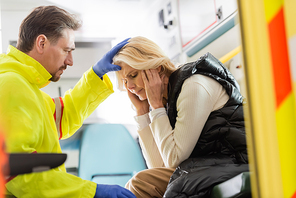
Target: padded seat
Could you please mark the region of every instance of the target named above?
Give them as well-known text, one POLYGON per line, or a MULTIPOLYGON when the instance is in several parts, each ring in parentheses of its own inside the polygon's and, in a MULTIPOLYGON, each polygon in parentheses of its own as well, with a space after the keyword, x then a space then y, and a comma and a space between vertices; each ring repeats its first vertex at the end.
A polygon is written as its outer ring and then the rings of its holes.
POLYGON ((253 197, 251 195, 250 176, 250 172, 244 172, 224 182, 217 185, 212 189, 211 198, 249 198, 253 197))
POLYGON ((126 183, 133 175, 142 170, 146 169, 146 165, 139 146, 124 125, 118 124, 92 124, 87 126, 82 135, 79 160, 78 176, 84 179, 93 181, 99 184, 116 184, 124 187, 126 183))

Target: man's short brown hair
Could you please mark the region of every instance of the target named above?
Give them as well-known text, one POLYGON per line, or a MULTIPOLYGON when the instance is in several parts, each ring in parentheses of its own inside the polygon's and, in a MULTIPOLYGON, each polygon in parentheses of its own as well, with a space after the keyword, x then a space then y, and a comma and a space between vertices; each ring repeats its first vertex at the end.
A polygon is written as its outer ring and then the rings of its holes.
POLYGON ((75 15, 69 13, 63 9, 55 6, 40 6, 36 8, 23 20, 19 30, 19 38, 17 44, 17 48, 22 52, 26 53, 32 50, 35 40, 39 35, 43 34, 53 43, 57 42, 62 35, 62 31, 66 28, 76 30, 81 26, 81 21, 78 20, 75 15))

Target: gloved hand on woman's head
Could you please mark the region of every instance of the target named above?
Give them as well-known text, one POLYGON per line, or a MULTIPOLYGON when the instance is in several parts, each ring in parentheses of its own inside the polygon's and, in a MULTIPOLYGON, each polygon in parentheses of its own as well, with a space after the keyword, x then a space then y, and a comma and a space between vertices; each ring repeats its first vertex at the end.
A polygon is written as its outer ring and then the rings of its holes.
POLYGON ((121 70, 121 67, 117 65, 112 64, 113 60, 113 58, 122 47, 128 43, 128 40, 131 38, 128 38, 119 43, 115 46, 108 52, 102 57, 102 59, 97 62, 93 67, 94 72, 101 78, 103 77, 103 75, 110 71, 116 71, 121 70))
POLYGON ((108 185, 98 184, 96 189, 96 193, 94 197, 95 198, 136 198, 136 196, 131 192, 129 190, 122 187, 118 185, 108 185))

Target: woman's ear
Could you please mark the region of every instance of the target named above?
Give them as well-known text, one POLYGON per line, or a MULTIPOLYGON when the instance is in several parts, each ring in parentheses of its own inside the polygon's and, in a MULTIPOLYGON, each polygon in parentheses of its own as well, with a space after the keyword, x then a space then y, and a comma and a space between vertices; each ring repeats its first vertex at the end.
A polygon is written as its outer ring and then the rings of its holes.
POLYGON ((162 66, 159 66, 156 68, 158 72, 159 74, 162 70, 162 66))
POLYGON ((35 43, 35 47, 38 53, 43 54, 44 50, 46 46, 49 42, 47 38, 44 34, 42 34, 38 36, 35 41, 36 41, 35 43))
POLYGON ((165 72, 165 68, 162 66, 160 66, 156 68, 160 76, 166 75, 165 72))

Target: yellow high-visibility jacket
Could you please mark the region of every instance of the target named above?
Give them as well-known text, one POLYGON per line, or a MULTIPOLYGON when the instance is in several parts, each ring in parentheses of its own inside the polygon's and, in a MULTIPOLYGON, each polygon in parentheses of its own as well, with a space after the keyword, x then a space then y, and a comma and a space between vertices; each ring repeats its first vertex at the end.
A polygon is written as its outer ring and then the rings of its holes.
MULTIPOLYGON (((98 105, 114 92, 112 84, 109 78, 105 74, 102 81, 91 68, 87 71, 73 89, 66 92, 64 97, 53 99, 48 95, 39 89, 49 82, 51 76, 41 64, 31 57, 11 46, 9 46, 7 54, 0 54, 0 119, 1 127, 4 132, 5 137, 6 151, 10 153, 22 152, 29 153, 62 153, 58 139, 68 138, 77 131, 82 125, 84 120, 95 110, 98 105)), ((17 197, 27 198, 48 197, 54 198, 65 197, 94 197, 96 189, 96 183, 82 179, 73 175, 66 173, 65 166, 63 165, 59 167, 44 172, 19 175, 11 179, 6 184, 7 194, 12 194, 17 197)))

